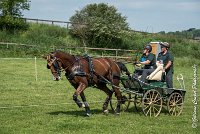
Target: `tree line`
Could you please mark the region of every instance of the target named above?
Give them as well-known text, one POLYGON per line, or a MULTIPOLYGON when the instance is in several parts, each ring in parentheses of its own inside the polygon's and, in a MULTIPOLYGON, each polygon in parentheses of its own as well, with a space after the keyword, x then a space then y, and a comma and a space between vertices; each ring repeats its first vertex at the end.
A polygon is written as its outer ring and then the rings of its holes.
POLYGON ((169 35, 175 36, 181 38, 193 39, 200 40, 200 29, 193 28, 190 28, 187 30, 180 31, 172 32, 165 33, 165 31, 158 32, 160 33, 158 34, 169 35))

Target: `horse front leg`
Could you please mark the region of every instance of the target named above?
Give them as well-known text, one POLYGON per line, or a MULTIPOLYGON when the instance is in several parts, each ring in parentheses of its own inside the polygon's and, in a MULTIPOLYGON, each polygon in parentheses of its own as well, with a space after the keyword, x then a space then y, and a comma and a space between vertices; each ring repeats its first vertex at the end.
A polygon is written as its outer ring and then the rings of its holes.
POLYGON ((83 92, 86 87, 86 85, 82 83, 81 82, 73 95, 73 99, 78 106, 80 108, 84 107, 86 110, 86 115, 89 116, 90 114, 90 109, 88 103, 87 104, 85 96, 83 92), (80 95, 83 101, 82 103, 78 98, 79 94, 80 95))
POLYGON ((83 103, 78 99, 78 95, 76 91, 73 95, 73 99, 78 106, 79 108, 83 107, 83 103))
POLYGON ((82 97, 83 105, 82 105, 85 109, 87 117, 88 116, 92 115, 91 114, 90 110, 89 105, 86 100, 86 98, 83 91, 80 93, 81 99, 82 97))

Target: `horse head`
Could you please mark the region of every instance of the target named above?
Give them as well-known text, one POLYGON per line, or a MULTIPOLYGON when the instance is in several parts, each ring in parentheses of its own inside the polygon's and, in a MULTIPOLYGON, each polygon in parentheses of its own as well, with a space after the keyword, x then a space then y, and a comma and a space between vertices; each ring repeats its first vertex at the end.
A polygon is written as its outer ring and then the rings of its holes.
POLYGON ((60 80, 61 76, 61 64, 62 64, 60 60, 58 60, 60 59, 56 57, 54 53, 50 53, 48 56, 44 57, 47 61, 47 68, 50 69, 53 76, 53 80, 58 81, 60 80))

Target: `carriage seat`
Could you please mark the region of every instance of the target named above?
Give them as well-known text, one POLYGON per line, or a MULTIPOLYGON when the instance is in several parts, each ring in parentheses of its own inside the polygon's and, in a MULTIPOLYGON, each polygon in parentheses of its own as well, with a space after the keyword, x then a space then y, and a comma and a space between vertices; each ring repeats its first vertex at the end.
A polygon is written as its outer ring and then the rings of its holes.
POLYGON ((162 76, 163 72, 162 73, 163 68, 163 64, 161 64, 157 62, 157 64, 156 62, 157 67, 149 76, 148 75, 146 79, 148 80, 152 80, 161 81, 162 80, 162 76))

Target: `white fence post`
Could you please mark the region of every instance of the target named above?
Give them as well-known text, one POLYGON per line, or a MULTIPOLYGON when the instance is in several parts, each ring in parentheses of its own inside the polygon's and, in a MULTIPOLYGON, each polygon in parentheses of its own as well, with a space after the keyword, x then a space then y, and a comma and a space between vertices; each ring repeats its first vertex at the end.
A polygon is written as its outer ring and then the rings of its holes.
POLYGON ((35 79, 37 82, 37 61, 35 56, 35 79))

